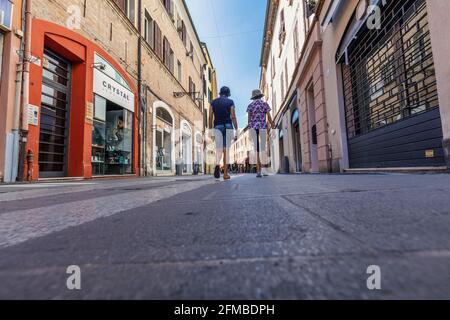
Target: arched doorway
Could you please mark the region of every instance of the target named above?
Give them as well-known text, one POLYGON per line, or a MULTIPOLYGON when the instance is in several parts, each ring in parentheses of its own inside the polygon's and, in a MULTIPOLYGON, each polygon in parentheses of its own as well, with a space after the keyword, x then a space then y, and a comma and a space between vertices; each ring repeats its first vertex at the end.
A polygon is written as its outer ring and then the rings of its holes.
POLYGON ((192 131, 191 127, 187 121, 183 120, 181 123, 181 157, 183 164, 183 174, 191 174, 193 171, 192 161, 193 163, 192 151, 193 147, 192 146, 192 131))
POLYGON ((175 150, 174 145, 174 117, 168 106, 161 102, 156 102, 154 106, 154 129, 153 133, 154 139, 154 170, 155 174, 165 174, 174 172, 175 164, 174 154, 175 150))
POLYGON ((293 154, 295 163, 295 167, 297 173, 302 171, 302 153, 300 135, 300 118, 298 109, 297 108, 293 111, 291 119, 292 130, 293 154))

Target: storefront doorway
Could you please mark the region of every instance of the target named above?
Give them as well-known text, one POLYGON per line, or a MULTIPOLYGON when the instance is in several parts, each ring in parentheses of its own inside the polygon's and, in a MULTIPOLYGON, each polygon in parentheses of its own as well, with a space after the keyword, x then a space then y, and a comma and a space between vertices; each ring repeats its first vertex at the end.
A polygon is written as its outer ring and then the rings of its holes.
POLYGON ((27 163, 22 177, 34 181, 44 178, 65 177, 90 179, 95 175, 138 174, 139 166, 138 147, 138 118, 135 113, 137 108, 136 87, 120 64, 94 43, 85 38, 80 34, 54 23, 37 19, 32 19, 33 34, 31 45, 36 62, 30 69, 30 87, 28 113, 28 137, 25 147, 25 153, 33 153, 35 161, 27 163))
POLYGON ((318 136, 316 118, 315 95, 314 88, 312 84, 307 90, 307 102, 309 122, 310 151, 311 173, 315 173, 319 172, 318 153, 318 136))
POLYGON ((286 167, 285 163, 286 165, 284 150, 284 133, 282 128, 280 127, 278 128, 279 132, 279 162, 280 164, 279 169, 281 173, 287 173, 285 167, 286 167))
POLYGON ((299 113, 298 109, 295 109, 292 115, 291 122, 292 126, 293 144, 293 149, 295 165, 296 172, 301 172, 302 170, 302 156, 300 136, 300 128, 299 113))
POLYGON ((133 139, 134 95, 131 91, 129 85, 116 69, 103 58, 99 55, 95 54, 94 59, 95 63, 94 72, 94 105, 92 135, 92 168, 94 176, 111 175, 120 175, 133 174, 133 139))
POLYGON ((173 119, 169 112, 165 109, 161 107, 156 109, 156 122, 155 139, 156 161, 156 168, 157 172, 172 172, 173 168, 173 161, 172 157, 173 149, 173 119))
POLYGON ((93 175, 115 175, 132 174, 132 159, 133 155, 132 151, 133 113, 102 97, 95 95, 94 120, 92 142, 92 157, 93 175))
POLYGON ((422 0, 406 0, 402 1, 391 1, 381 9, 381 19, 383 28, 370 30, 364 23, 359 30, 357 24, 349 25, 348 34, 352 35, 349 43, 343 42, 338 53, 338 61, 342 68, 350 168, 381 168, 445 166, 445 157, 442 145, 443 135, 437 90, 436 76, 426 2, 422 0))
POLYGON ((183 170, 183 174, 188 174, 192 173, 192 131, 188 123, 186 122, 182 122, 182 152, 183 170))
POLYGON ((70 91, 71 71, 71 67, 69 63, 57 55, 45 49, 44 55, 43 70, 41 110, 39 151, 39 176, 42 178, 63 177, 67 175, 67 156, 69 129, 70 91))

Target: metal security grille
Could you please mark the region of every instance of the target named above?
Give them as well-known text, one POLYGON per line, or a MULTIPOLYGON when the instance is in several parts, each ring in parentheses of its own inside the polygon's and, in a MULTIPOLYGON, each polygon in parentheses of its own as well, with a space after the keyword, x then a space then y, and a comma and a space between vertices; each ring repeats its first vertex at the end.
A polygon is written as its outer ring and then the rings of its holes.
POLYGON ((69 118, 69 107, 70 93, 69 93, 71 73, 71 65, 58 56, 46 50, 44 54, 43 82, 42 86, 40 131, 39 154, 39 163, 40 177, 45 178, 58 177, 66 175, 67 142, 68 138, 69 118))
POLYGON ((381 29, 368 29, 366 25, 359 32, 356 38, 348 48, 347 54, 348 64, 342 65, 343 71, 344 89, 348 138, 351 139, 418 114, 423 113, 438 107, 438 99, 434 66, 425 0, 411 0, 401 1, 391 0, 382 8, 381 29))

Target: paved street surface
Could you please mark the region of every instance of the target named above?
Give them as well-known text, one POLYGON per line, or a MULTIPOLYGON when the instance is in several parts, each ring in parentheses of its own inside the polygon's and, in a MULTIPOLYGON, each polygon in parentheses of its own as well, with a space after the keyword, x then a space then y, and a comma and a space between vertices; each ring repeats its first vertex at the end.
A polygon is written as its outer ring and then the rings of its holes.
POLYGON ((342 299, 450 298, 450 175, 381 175, 277 175, 258 180, 253 176, 235 176, 231 182, 220 182, 207 177, 163 178, 25 185, 0 186, 0 298, 55 299, 311 299, 335 298, 342 299), (382 290, 370 291, 367 287, 367 267, 375 264, 381 268, 382 290), (68 291, 66 268, 77 264, 81 269, 81 290, 68 291))

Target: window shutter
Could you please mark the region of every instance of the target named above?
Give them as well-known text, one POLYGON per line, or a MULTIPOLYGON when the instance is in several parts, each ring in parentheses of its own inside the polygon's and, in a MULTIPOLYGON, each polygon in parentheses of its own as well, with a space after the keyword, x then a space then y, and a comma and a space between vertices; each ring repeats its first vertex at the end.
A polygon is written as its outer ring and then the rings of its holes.
POLYGON ((155 28, 154 32, 155 36, 155 51, 158 57, 162 60, 163 58, 162 38, 162 35, 161 30, 155 21, 155 28))
POLYGON ((125 11, 126 13, 126 1, 124 0, 115 0, 115 1, 124 13, 125 11))

